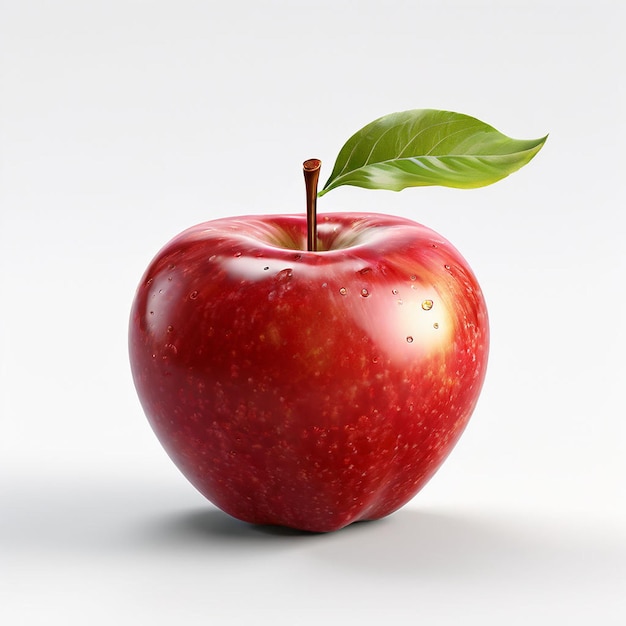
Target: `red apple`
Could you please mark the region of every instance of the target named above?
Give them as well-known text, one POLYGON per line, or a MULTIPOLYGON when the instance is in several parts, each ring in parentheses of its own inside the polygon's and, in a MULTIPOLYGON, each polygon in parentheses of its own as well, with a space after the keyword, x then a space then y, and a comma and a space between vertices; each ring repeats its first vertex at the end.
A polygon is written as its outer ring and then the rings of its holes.
POLYGON ((130 353, 133 377, 143 407, 159 440, 180 470, 203 495, 232 516, 252 523, 282 525, 310 531, 332 531, 358 520, 380 519, 401 507, 427 482, 457 442, 477 402, 485 374, 488 349, 488 321, 484 298, 474 275, 458 251, 441 236, 420 224, 401 218, 376 214, 337 213, 318 217, 318 252, 308 252, 306 216, 278 215, 219 219, 192 227, 169 242, 150 264, 137 290, 130 322, 130 353))

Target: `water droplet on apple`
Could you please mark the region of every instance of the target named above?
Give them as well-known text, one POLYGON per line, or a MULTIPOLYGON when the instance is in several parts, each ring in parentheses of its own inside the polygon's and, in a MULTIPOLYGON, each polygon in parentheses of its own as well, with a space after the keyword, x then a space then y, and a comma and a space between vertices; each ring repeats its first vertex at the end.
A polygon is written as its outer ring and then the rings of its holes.
POLYGON ((451 269, 450 265, 446 264, 445 263, 444 268, 445 270, 450 271, 451 269))
POLYGON ((417 277, 415 276, 417 275, 411 275, 410 278, 411 281, 415 281, 417 277))
POLYGON ((154 315, 154 311, 150 311, 149 313, 150 315, 154 315))
POLYGON ((169 280, 171 282, 173 279, 170 275, 168 278, 168 282, 169 280))
POLYGON ((149 278, 146 282, 147 287, 148 286, 153 282, 153 278, 149 278))
POLYGON ((293 272, 291 268, 286 268, 277 273, 276 278, 279 280, 284 280, 292 278, 293 272))
POLYGON ((234 255, 234 257, 238 258, 241 257, 242 253, 240 252, 236 252, 234 255))
POLYGON ((163 289, 159 289, 159 292, 157 293, 162 294, 163 293, 163 289))
POLYGON ((368 290, 365 288, 364 287, 361 291, 361 296, 364 297, 368 297, 370 295, 368 290))
POLYGON ((266 266, 262 269, 265 271, 269 270, 269 266, 266 266))
POLYGON ((302 255, 298 253, 294 255, 294 260, 298 261, 299 260, 302 258, 302 255))
POLYGON ((379 360, 379 358, 375 356, 375 357, 372 358, 372 362, 375 364, 377 364, 379 360))
POLYGON ((435 329, 438 329, 439 327, 439 325, 436 321, 433 325, 434 330, 435 329))
POLYGON ((398 295, 398 293, 399 293, 397 289, 392 289, 392 294, 394 295, 398 295))
POLYGON ((367 267, 364 268, 360 270, 359 269, 359 273, 363 275, 367 274, 371 272, 371 268, 367 267))
POLYGON ((209 258, 209 262, 211 262, 215 260, 216 259, 216 255, 211 255, 209 258))
POLYGON ((339 293, 343 296, 345 296, 347 293, 347 289, 344 287, 343 287, 339 289, 339 293))
POLYGON ((322 283, 322 288, 326 288, 328 287, 328 283, 327 282, 323 282, 325 283, 322 283))
POLYGON ((407 343, 412 343, 414 340, 412 336, 407 336, 406 339, 407 343))
POLYGON ((433 307, 433 300, 429 299, 427 299, 422 302, 421 306, 423 310, 427 311, 432 309, 433 307))
POLYGON ((189 298, 192 299, 192 300, 197 298, 198 296, 198 292, 199 291, 195 290, 190 293, 189 298))
POLYGON ((398 299, 397 302, 398 305, 403 305, 403 301, 402 299, 398 299))
POLYGON ((168 325, 167 328, 167 332, 169 333, 173 332, 174 329, 172 325, 168 325))

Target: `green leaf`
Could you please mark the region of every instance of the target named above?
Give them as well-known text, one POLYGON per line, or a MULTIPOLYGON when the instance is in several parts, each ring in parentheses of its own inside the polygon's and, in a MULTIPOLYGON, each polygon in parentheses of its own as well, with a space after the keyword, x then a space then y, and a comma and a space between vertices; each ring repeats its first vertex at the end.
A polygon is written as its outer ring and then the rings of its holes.
POLYGON ((508 137, 478 119, 458 113, 428 109, 420 109, 386 115, 367 125, 351 137, 340 151, 331 175, 319 196, 341 185, 350 185, 373 189, 401 190, 407 187, 433 185, 461 188, 474 188, 491 184, 509 175, 530 161, 545 143, 547 137, 531 140, 517 140, 508 137))

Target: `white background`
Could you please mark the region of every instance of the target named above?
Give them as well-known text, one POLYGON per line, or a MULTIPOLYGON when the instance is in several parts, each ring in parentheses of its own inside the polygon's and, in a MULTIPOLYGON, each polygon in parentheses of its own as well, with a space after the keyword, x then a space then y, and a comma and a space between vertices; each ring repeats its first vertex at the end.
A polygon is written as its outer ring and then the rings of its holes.
POLYGON ((288 2, 284 1, 0 0, 0 621, 4 624, 339 624, 408 622, 423 624, 626 624, 626 364, 625 143, 624 19, 621 0, 582 2, 484 0, 288 2), (362 210, 399 214, 425 223, 451 240, 472 264, 489 302, 493 352, 480 404, 462 440, 439 473, 408 506, 382 522, 357 525, 326 536, 249 527, 218 512, 188 485, 160 448, 143 415, 133 389, 126 352, 127 318, 135 287, 151 256, 177 232, 195 223, 226 215, 303 211, 302 160, 321 157, 324 181, 341 146, 354 131, 385 113, 426 106, 473 114, 514 138, 551 137, 529 166, 494 186, 472 191, 425 188, 395 193, 342 187, 320 200, 319 211, 362 210))

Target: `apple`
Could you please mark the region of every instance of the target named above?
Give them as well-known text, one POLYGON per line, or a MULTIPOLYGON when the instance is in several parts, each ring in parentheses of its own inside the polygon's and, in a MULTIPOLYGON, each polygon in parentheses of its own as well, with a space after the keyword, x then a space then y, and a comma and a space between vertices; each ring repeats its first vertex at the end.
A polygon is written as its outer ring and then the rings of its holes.
POLYGON ((418 110, 382 117, 355 134, 342 149, 328 183, 318 195, 319 160, 304 162, 307 206, 306 215, 254 215, 217 219, 189 228, 170 241, 152 260, 138 287, 132 307, 129 334, 130 360, 135 387, 151 426, 170 457, 191 483, 217 507, 243 521, 321 532, 337 530, 353 522, 383 518, 404 505, 426 484, 456 444, 476 405, 486 373, 489 339, 487 308, 478 282, 462 255, 442 236, 412 220, 379 213, 333 213, 317 216, 317 198, 341 184, 395 190, 430 184, 470 188, 495 182, 529 162, 546 140, 513 140, 474 118, 449 112, 418 110))
POLYGON ((190 228, 168 243, 150 264, 138 288, 131 315, 130 354, 135 385, 153 430, 176 465, 197 489, 222 510, 244 521, 331 532, 355 521, 384 517, 405 504, 430 478, 457 442, 476 404, 486 372, 489 335, 486 305, 476 278, 459 252, 441 236, 414 221, 378 214, 333 213, 318 217, 318 252, 306 252, 307 222, 303 215, 252 216, 211 221, 190 228))

